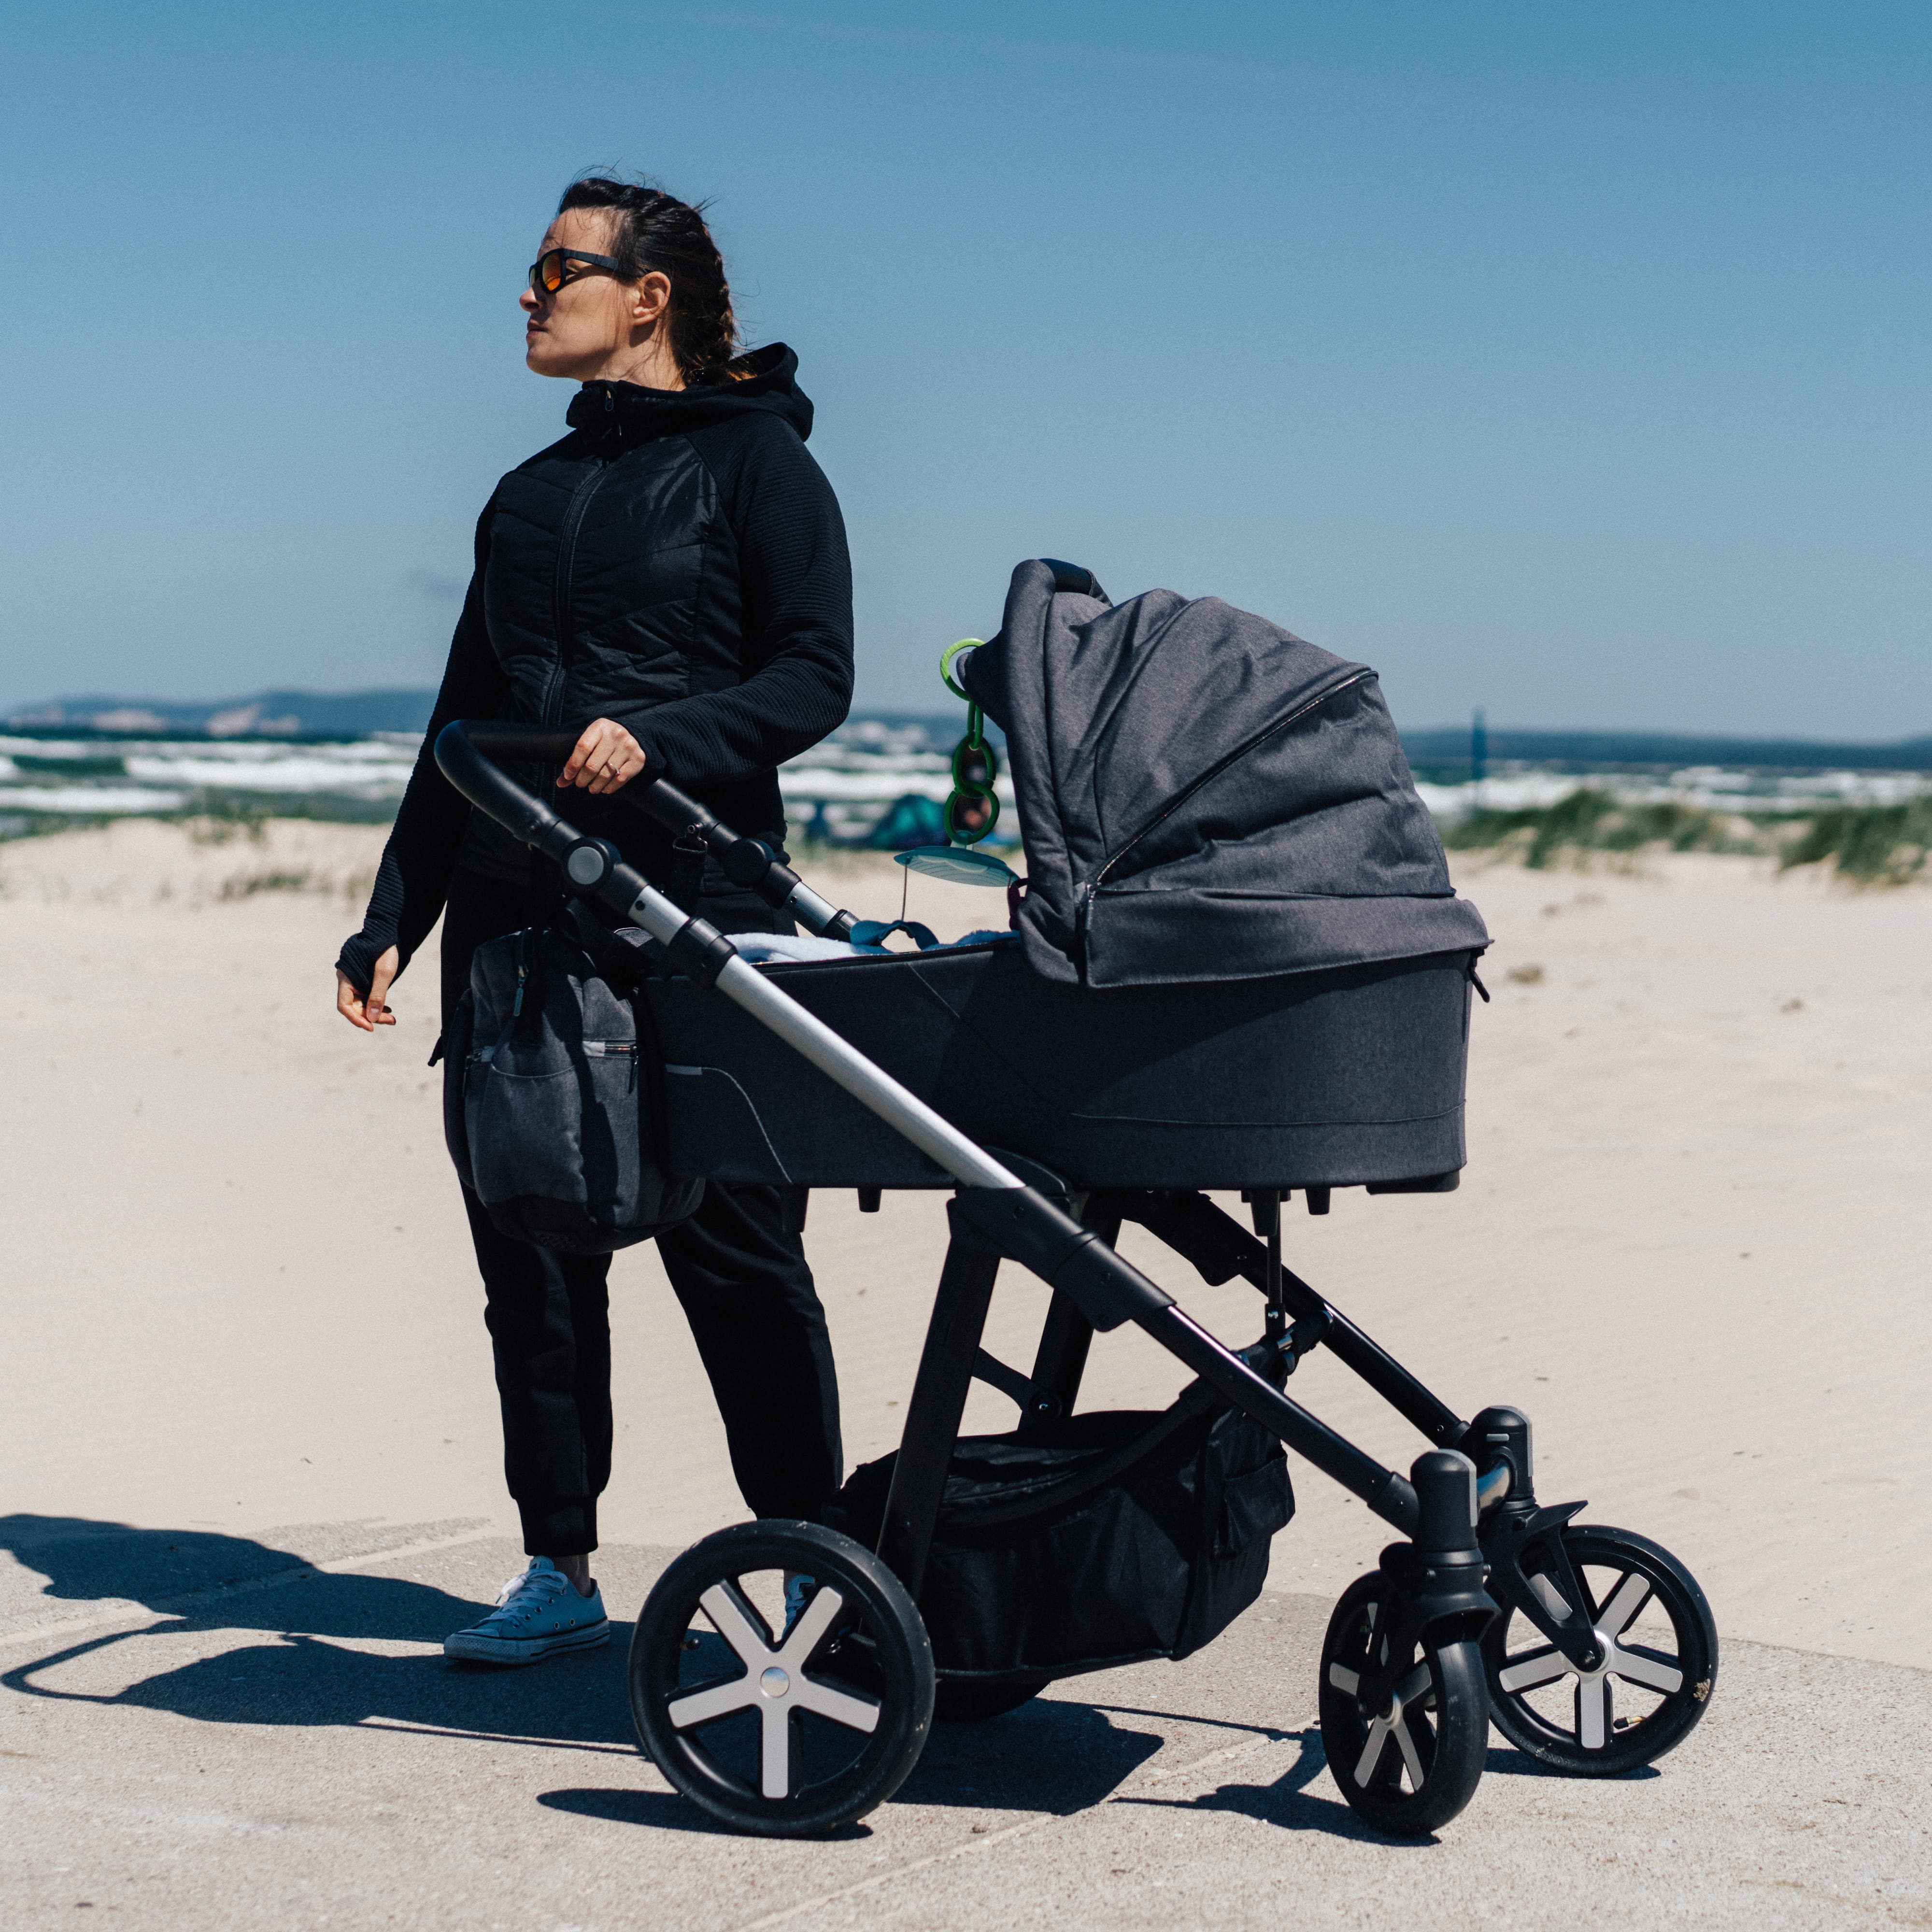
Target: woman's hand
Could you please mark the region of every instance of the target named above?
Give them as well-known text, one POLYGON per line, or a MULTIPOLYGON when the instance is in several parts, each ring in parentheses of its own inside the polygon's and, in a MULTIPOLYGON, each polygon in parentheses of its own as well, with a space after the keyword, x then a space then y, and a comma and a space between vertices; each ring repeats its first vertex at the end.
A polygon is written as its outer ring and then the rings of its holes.
POLYGON ((386 1004, 386 994, 399 969, 399 950, 393 945, 380 954, 373 968, 370 988, 366 996, 338 968, 338 1012, 352 1024, 363 1030, 373 1032, 376 1024, 395 1024, 395 1016, 386 1004))
POLYGON ((586 788, 594 795, 608 794, 618 790, 644 770, 646 756, 631 733, 611 719, 599 718, 585 728, 558 780, 558 786, 586 788))

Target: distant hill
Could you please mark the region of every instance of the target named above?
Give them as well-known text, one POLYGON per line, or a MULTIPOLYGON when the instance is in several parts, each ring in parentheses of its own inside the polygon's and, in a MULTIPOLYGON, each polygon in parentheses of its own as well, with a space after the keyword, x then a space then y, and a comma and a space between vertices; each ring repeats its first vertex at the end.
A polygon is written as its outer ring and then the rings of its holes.
MULTIPOLYGON (((1486 756, 1490 764, 1516 763, 1557 766, 1570 772, 1652 766, 1676 770, 1699 766, 1786 770, 1932 771, 1932 736, 1878 744, 1648 734, 1491 730, 1486 732, 1486 756)), ((1402 732, 1403 746, 1412 765, 1443 768, 1468 766, 1472 736, 1468 726, 1402 732)))
POLYGON ((104 696, 76 697, 22 709, 1 722, 18 728, 52 728, 138 735, 205 734, 212 736, 355 737, 378 731, 420 733, 428 727, 436 695, 433 688, 380 688, 334 694, 278 689, 248 698, 196 704, 104 696))

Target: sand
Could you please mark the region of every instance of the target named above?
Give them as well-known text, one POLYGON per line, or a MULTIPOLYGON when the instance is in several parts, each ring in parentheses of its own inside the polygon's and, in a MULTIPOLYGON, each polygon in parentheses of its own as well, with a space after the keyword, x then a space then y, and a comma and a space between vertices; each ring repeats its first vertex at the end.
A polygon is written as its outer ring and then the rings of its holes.
MULTIPOLYGON (((1740 859, 1664 858, 1623 872, 1471 871, 1461 880, 1496 936, 1472 1041, 1469 1166, 1458 1194, 1419 1200, 1338 1194, 1330 1216, 1288 1222, 1290 1262, 1462 1410, 1512 1400, 1534 1418, 1540 1493, 1663 1541, 1700 1575, 1726 1637, 1919 1666, 1932 1573, 1932 1458, 1922 1415, 1931 1381, 1932 890, 1857 894, 1740 859)), ((0 1016, 8 1076, 0 1128, 6 1235, 0 1258, 0 1505, 20 1536, 52 1520, 214 1532, 332 1557, 406 1543, 423 1524, 510 1533, 482 1304, 437 1117, 434 962, 426 952, 395 991, 402 1024, 370 1040, 333 1015, 330 963, 374 866, 380 833, 298 823, 203 844, 177 828, 133 823, 0 848, 0 1016)), ((695 1354, 648 1247, 616 1262, 616 1473, 604 1508, 607 1540, 672 1547, 742 1515, 695 1354)), ((862 1216, 851 1196, 815 1196, 806 1240, 831 1316, 855 1463, 894 1442, 944 1242, 940 1198, 902 1196, 862 1216)), ((1374 1559, 1383 1527, 1312 1472, 1300 1472, 1298 1520, 1277 1543, 1273 1588, 1330 1595, 1374 1559)), ((1378 1454, 1405 1465, 1421 1444, 1334 1364, 1317 1356, 1293 1392, 1378 1454)), ((1171 1360, 1131 1332, 1096 1348, 1090 1401, 1159 1401, 1180 1378, 1171 1360)), ((1251 1292, 1204 1289, 1165 1250, 1130 1238, 1127 1250, 1228 1339, 1259 1332, 1251 1292)), ((1018 1275, 996 1300, 991 1346, 1023 1364, 1046 1298, 1018 1275)), ((998 915, 993 896, 916 880, 913 914, 954 932, 998 915)), ((890 916, 900 880, 884 862, 848 862, 821 876, 855 910, 890 916)), ((76 1613, 20 1565, 0 1581, 0 1611, 17 1627, 76 1613)), ((982 1390, 968 1420, 1004 1427, 1011 1406, 982 1390)))

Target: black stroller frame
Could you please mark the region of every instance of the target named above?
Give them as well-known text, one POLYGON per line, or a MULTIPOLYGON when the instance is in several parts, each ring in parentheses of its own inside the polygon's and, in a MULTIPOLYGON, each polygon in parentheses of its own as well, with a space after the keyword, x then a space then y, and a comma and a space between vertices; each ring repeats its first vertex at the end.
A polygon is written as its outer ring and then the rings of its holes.
MULTIPOLYGON (((1178 1359, 1197 1380, 1180 1399, 1233 1408, 1361 1500, 1399 1538, 1338 1604, 1321 1661, 1322 1730, 1334 1779, 1358 1814, 1392 1834, 1432 1832, 1464 1808, 1480 1779, 1490 1724, 1554 1770, 1593 1776, 1631 1770, 1681 1742, 1706 1708, 1718 1664, 1714 1626, 1696 1581, 1669 1553, 1630 1532, 1575 1525, 1582 1502, 1544 1508, 1535 1500, 1528 1418, 1499 1404, 1464 1419, 1281 1261, 1281 1211, 1288 1187, 1250 1189, 1252 1233, 1196 1190, 1079 1191, 1040 1163, 978 1145, 740 954, 728 938, 655 888, 605 841, 584 836, 498 768, 495 759, 563 761, 577 734, 542 727, 458 722, 438 737, 437 762, 461 794, 562 871, 567 890, 662 943, 666 967, 735 1004, 912 1144, 950 1180, 950 1240, 874 1551, 817 1524, 757 1522, 718 1532, 670 1566, 639 1618, 631 1671, 640 1741, 670 1780, 704 1808, 740 1829, 772 1836, 820 1833, 849 1823, 890 1796, 916 1762, 940 1694, 940 1715, 990 1715, 1018 1704, 1048 1680, 941 1685, 918 1607, 971 1381, 982 1379, 1018 1404, 1022 1439, 1072 1415, 1094 1336, 1132 1322, 1178 1359), (1386 1467, 1289 1396, 1283 1385, 1303 1356, 1324 1347, 1408 1420, 1430 1444, 1406 1474, 1386 1467), (1123 1223, 1142 1226, 1214 1285, 1240 1277, 1264 1298, 1264 1334, 1241 1350, 1224 1345, 1114 1250, 1123 1223), (1033 1365, 1024 1374, 991 1358, 982 1340, 1000 1264, 1010 1260, 1040 1276, 1052 1294, 1033 1365), (761 1720, 759 1775, 739 1776, 698 1748, 696 1731, 722 1714, 751 1709, 761 1720), (736 1574, 780 1567, 816 1592, 778 1633, 736 1591, 736 1574), (700 1610, 730 1648, 734 1673, 693 1691, 679 1676, 700 1610), (814 1779, 800 1741, 807 1712, 863 1741, 854 1760, 814 1779), (1612 1719, 1611 1677, 1652 1700, 1644 1715, 1612 1719), (1633 1631, 1647 1606, 1669 1622, 1674 1654, 1633 1631), (1550 1689, 1574 1694, 1574 1724, 1551 1714, 1550 1689)), ((856 923, 757 841, 740 837, 664 779, 646 776, 624 795, 663 825, 706 844, 726 874, 823 937, 849 938, 856 923)), ((1446 1191, 1454 1174, 1375 1186, 1370 1192, 1446 1191)), ((1311 1213, 1328 1211, 1328 1186, 1304 1186, 1311 1213)))

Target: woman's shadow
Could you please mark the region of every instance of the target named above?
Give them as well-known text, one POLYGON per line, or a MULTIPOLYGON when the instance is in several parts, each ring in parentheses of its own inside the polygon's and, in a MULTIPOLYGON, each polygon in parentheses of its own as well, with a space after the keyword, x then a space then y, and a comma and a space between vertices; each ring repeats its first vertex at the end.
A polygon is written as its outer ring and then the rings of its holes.
MULTIPOLYGON (((141 1603, 163 1619, 136 1629, 57 1635, 0 1677, 0 1686, 20 1696, 164 1712, 205 1724, 402 1730, 556 1750, 638 1756, 628 1705, 626 1660, 632 1625, 614 1621, 610 1645, 524 1670, 451 1665, 440 1652, 445 1636, 476 1620, 485 1606, 402 1577, 316 1572, 296 1553, 250 1539, 194 1530, 144 1530, 112 1522, 18 1514, 0 1518, 0 1546, 47 1581, 32 1602, 141 1603), (196 1654, 128 1681, 130 1670, 178 1651, 184 1638, 196 1654), (232 1644, 193 1641, 224 1630, 247 1634, 232 1644), (111 1673, 98 1661, 118 1652, 111 1673), (106 1676, 123 1688, 99 1688, 106 1676)), ((915 1804, 1016 1811, 1076 1812, 1102 1801, 1160 1747, 1159 1736, 1115 1724, 1105 1710, 1065 1697, 1040 1700, 993 1724, 937 1726, 901 1797, 915 1804)), ((674 1829, 715 1829, 697 1809, 665 1791, 640 1789, 627 1774, 616 1784, 553 1790, 538 1801, 552 1808, 674 1829)))
POLYGON ((486 1606, 402 1577, 316 1572, 298 1555, 249 1539, 193 1530, 146 1530, 86 1519, 16 1514, 0 1518, 0 1547, 48 1580, 40 1600, 141 1603, 165 1619, 136 1630, 86 1634, 37 1653, 0 1676, 0 1684, 19 1695, 163 1711, 202 1722, 308 1726, 393 1726, 558 1748, 635 1752, 624 1678, 630 1625, 614 1622, 608 1646, 556 1660, 538 1672, 453 1666, 440 1653, 448 1633, 476 1621, 486 1606), (167 1640, 222 1630, 260 1633, 259 1640, 212 1648, 110 1693, 80 1687, 101 1672, 64 1669, 119 1647, 134 1660, 178 1648, 167 1640), (397 1654, 367 1646, 400 1643, 437 1648, 397 1654))

